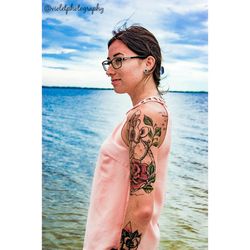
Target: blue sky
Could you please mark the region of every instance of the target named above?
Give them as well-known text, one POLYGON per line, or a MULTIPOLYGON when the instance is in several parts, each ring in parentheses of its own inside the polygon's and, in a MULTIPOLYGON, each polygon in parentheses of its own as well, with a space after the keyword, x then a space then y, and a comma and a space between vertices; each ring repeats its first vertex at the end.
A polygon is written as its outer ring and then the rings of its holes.
POLYGON ((112 87, 108 78, 102 68, 101 63, 107 56, 107 42, 112 36, 112 30, 119 25, 120 21, 130 17, 128 24, 138 23, 148 29, 155 35, 159 42, 162 50, 163 58, 163 64, 167 77, 161 83, 163 88, 170 88, 170 90, 187 91, 207 91, 208 51, 207 0, 187 0, 183 1, 177 0, 165 0, 149 1, 137 0, 117 1, 113 0, 99 1, 67 1, 55 0, 49 1, 43 0, 42 36, 43 70, 43 86, 62 86, 93 87, 108 88, 112 87), (71 6, 75 7, 80 6, 83 10, 67 12, 61 8, 71 6), (99 7, 92 14, 91 11, 84 12, 85 7, 99 7), (50 11, 44 12, 47 7, 50 11), (52 8, 46 6, 48 3, 52 8))

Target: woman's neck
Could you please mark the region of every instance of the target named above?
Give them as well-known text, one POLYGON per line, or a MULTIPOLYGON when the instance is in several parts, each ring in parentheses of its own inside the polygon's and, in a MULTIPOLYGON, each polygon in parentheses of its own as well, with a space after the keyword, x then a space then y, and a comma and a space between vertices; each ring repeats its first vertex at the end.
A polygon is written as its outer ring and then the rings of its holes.
POLYGON ((133 105, 134 106, 142 100, 148 97, 155 96, 160 96, 157 89, 155 84, 153 80, 146 82, 146 84, 136 88, 132 94, 129 94, 133 105))

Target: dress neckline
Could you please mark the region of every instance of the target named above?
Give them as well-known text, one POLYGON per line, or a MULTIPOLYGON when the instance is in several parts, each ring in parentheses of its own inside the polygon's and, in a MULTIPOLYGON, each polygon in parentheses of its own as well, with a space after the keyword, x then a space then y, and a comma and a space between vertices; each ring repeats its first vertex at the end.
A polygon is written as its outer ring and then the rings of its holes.
POLYGON ((147 102, 148 101, 157 101, 163 104, 165 104, 165 102, 163 98, 158 96, 150 96, 148 97, 147 97, 143 99, 136 104, 130 109, 128 110, 126 114, 135 108, 142 104, 147 102))

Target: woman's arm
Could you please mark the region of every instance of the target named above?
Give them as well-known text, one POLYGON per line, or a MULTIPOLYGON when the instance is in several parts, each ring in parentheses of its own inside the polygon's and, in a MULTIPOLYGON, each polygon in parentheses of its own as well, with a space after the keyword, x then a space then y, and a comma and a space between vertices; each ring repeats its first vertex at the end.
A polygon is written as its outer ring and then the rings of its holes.
POLYGON ((129 146, 130 176, 130 194, 129 201, 126 213, 121 236, 120 245, 120 250, 137 249, 151 219, 153 211, 154 203, 155 188, 154 185, 157 180, 156 165, 156 159, 159 147, 163 141, 166 133, 167 123, 167 116, 166 112, 162 107, 155 109, 152 108, 152 104, 148 104, 140 107, 131 115, 127 122, 127 136, 126 141, 129 146))

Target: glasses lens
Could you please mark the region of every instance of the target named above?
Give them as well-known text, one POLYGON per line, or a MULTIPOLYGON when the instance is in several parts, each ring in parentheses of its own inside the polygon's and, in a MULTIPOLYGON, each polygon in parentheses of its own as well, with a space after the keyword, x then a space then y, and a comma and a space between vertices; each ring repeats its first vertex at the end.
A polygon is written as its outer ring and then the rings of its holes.
POLYGON ((102 64, 104 70, 107 71, 110 64, 110 61, 106 60, 107 61, 103 61, 102 64))
POLYGON ((112 64, 113 68, 117 69, 121 67, 122 65, 122 58, 121 57, 117 57, 112 59, 112 64))

